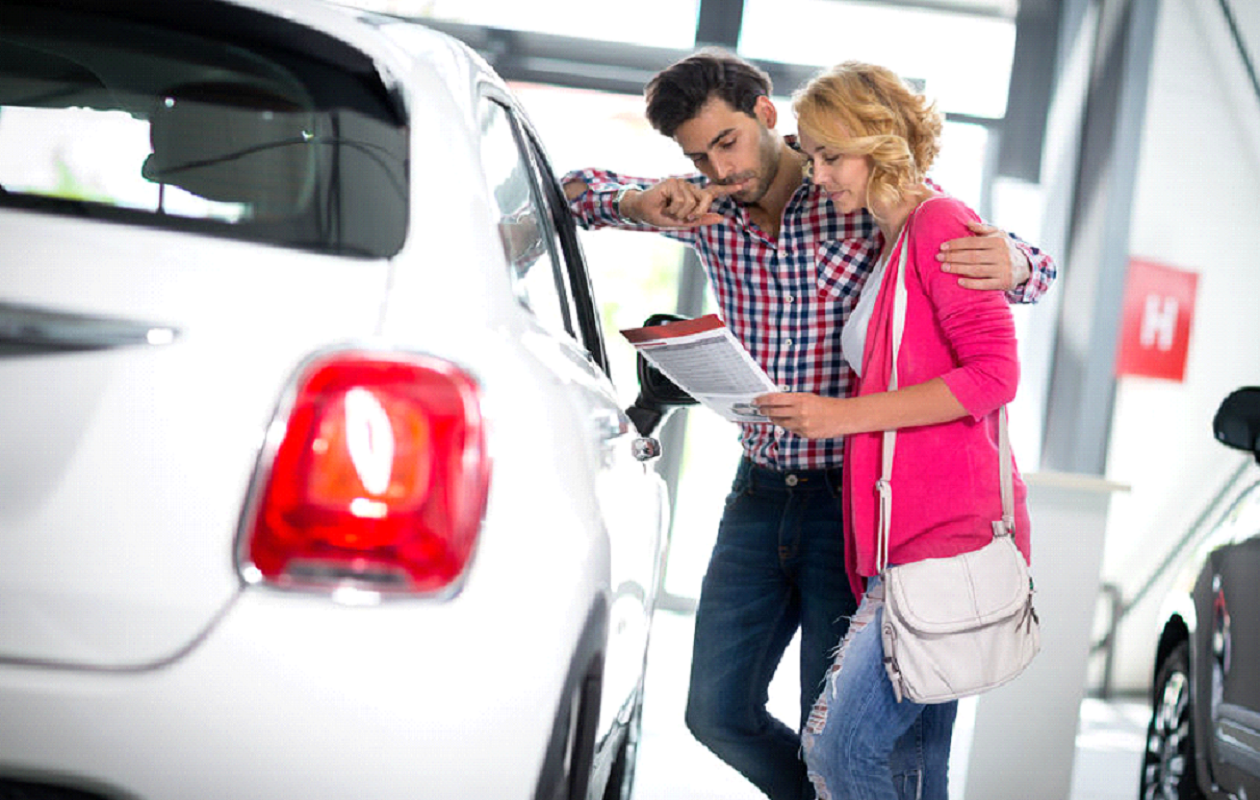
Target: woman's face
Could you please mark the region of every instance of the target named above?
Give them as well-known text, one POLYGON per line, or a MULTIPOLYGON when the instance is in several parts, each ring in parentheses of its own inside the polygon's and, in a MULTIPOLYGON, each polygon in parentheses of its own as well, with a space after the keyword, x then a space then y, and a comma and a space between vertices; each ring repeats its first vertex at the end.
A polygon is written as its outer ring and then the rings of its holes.
POLYGON ((798 138, 799 146, 810 161, 813 181, 826 192, 839 211, 848 214, 867 206, 867 187, 871 172, 869 157, 862 155, 844 155, 834 148, 818 142, 802 132, 798 138))

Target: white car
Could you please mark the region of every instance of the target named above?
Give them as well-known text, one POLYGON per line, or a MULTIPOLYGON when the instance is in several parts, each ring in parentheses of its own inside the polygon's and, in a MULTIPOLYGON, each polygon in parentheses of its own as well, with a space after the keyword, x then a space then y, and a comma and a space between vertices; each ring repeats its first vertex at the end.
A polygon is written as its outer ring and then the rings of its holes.
POLYGON ((0 10, 0 616, 0 797, 100 799, 397 798, 505 800, 628 796, 632 776, 647 644, 669 508, 650 445, 623 410, 611 383, 588 275, 563 198, 534 132, 504 83, 462 44, 410 22, 304 0, 5 0, 0 10))

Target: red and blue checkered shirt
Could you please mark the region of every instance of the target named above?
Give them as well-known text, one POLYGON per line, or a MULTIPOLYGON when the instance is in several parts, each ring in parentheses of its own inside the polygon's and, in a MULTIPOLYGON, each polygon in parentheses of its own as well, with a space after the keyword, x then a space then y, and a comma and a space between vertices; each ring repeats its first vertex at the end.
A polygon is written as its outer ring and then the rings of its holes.
MULTIPOLYGON (((688 229, 663 229, 631 223, 620 217, 613 204, 621 186, 649 187, 655 181, 594 169, 571 171, 562 181, 582 180, 589 189, 569 203, 572 211, 582 228, 614 227, 656 231, 691 246, 704 266, 723 320, 782 390, 838 397, 848 396, 855 375, 841 353, 840 331, 856 303, 861 288, 878 260, 884 237, 867 211, 839 214, 826 194, 806 178, 787 203, 778 240, 772 239, 751 221, 746 209, 727 196, 716 199, 710 210, 727 217, 727 222, 688 229)), ((810 440, 773 425, 742 424, 740 440, 746 456, 760 466, 778 470, 811 469, 840 466, 843 459, 843 438, 810 440)), ((1028 283, 1007 295, 1011 302, 1034 302, 1046 291, 1056 276, 1056 265, 1047 255, 1017 239, 1033 267, 1028 283)), ((686 177, 700 186, 708 182, 702 175, 686 177)))

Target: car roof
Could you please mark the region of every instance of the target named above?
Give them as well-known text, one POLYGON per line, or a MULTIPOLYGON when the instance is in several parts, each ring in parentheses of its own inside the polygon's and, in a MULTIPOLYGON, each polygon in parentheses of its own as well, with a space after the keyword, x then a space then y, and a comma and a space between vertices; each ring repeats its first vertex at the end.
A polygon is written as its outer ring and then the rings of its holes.
POLYGON ((77 12, 96 12, 117 19, 135 18, 159 23, 168 22, 172 28, 190 28, 211 31, 246 42, 260 38, 272 43, 281 42, 290 51, 329 63, 349 72, 374 72, 388 91, 402 95, 400 75, 417 70, 437 71, 448 86, 493 84, 503 90, 503 83, 478 53, 448 34, 424 26, 422 20, 389 15, 326 0, 180 0, 179 4, 163 0, 26 0, 43 9, 62 7, 77 12))

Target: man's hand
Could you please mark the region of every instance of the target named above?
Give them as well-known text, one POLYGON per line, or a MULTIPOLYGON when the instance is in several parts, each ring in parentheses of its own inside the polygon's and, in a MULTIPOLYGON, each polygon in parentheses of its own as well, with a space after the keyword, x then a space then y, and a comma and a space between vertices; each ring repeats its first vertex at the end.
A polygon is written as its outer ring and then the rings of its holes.
POLYGON ((804 437, 812 439, 837 437, 845 434, 842 424, 841 404, 845 401, 838 398, 828 398, 810 393, 772 393, 758 396, 755 402, 758 409, 772 423, 804 437))
POLYGON ((621 215, 634 221, 662 228, 688 228, 724 222, 722 215, 708 211, 714 199, 736 192, 743 188, 742 184, 728 185, 711 184, 701 187, 680 178, 667 178, 642 191, 631 190, 623 196, 620 207, 621 215))
POLYGON ((961 276, 958 284, 965 288, 983 290, 1010 290, 1026 282, 1031 274, 1031 267, 1026 256, 1006 233, 993 226, 978 222, 967 222, 968 226, 975 235, 943 242, 937 257, 942 263, 943 271, 961 276))

